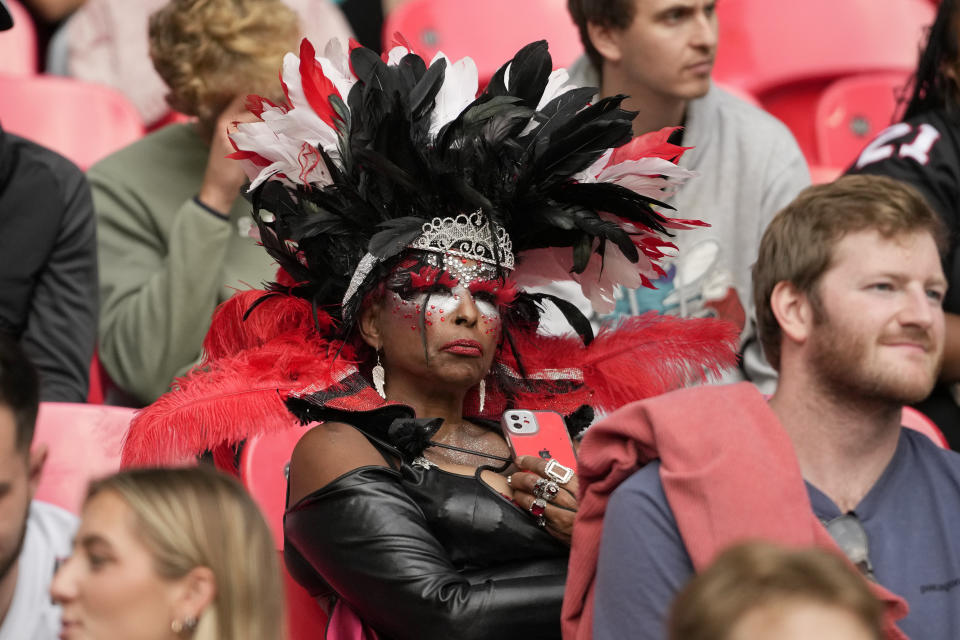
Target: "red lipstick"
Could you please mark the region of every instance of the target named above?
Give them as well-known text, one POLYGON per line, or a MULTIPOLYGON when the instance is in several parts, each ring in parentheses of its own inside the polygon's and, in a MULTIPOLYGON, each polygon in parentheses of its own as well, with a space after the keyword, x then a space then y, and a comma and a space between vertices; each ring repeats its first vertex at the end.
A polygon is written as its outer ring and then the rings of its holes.
POLYGON ((482 348, 479 342, 475 340, 463 339, 451 341, 442 346, 441 350, 460 355, 471 357, 478 357, 482 356, 482 348))

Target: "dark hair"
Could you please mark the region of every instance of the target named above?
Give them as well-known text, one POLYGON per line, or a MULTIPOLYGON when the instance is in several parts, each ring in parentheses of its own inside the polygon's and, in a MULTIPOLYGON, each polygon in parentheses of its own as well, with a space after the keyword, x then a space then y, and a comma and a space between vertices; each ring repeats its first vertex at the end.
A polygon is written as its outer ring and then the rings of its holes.
POLYGON ((895 235, 929 232, 942 255, 945 247, 946 232, 942 221, 915 189, 906 184, 885 176, 871 175, 846 175, 831 183, 812 186, 805 189, 771 221, 762 238, 757 260, 752 269, 754 302, 756 311, 758 334, 765 356, 772 366, 779 370, 782 332, 770 304, 771 294, 779 281, 789 282, 810 297, 816 312, 819 302, 816 286, 831 264, 834 246, 848 233, 874 229, 889 239, 895 235))
POLYGON ((0 404, 8 407, 13 414, 16 431, 16 447, 19 452, 28 451, 32 442, 39 403, 39 384, 36 370, 17 342, 7 335, 0 334, 0 404))
POLYGON ((602 73, 603 57, 594 46, 589 35, 588 24, 592 23, 610 28, 625 29, 629 27, 634 19, 637 0, 568 0, 568 11, 579 30, 582 43, 586 53, 594 67, 602 73))
POLYGON ((680 593, 674 602, 669 618, 669 640, 727 640, 737 624, 747 614, 759 608, 788 606, 795 603, 812 603, 847 611, 859 620, 875 639, 882 638, 882 605, 869 589, 866 581, 840 557, 821 549, 790 550, 765 542, 751 542, 738 545, 722 553, 708 569, 693 579, 680 593))
POLYGON ((916 70, 904 93, 910 95, 901 119, 909 119, 921 113, 937 109, 945 109, 949 112, 957 111, 957 83, 945 73, 944 65, 960 62, 960 48, 957 37, 957 0, 940 0, 939 8, 934 22, 927 31, 926 45, 920 54, 916 70))

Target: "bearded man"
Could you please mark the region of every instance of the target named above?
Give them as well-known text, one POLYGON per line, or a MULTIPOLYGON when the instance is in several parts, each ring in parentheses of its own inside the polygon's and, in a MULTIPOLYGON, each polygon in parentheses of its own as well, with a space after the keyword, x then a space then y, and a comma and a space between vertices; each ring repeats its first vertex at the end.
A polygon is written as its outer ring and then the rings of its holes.
POLYGON ((621 637, 662 638, 670 601, 688 579, 727 546, 749 537, 800 546, 824 546, 849 557, 887 606, 886 637, 943 640, 960 637, 960 542, 955 534, 960 525, 960 456, 901 424, 903 407, 927 396, 938 377, 945 340, 943 301, 947 286, 940 260, 945 234, 940 219, 913 188, 880 176, 846 176, 831 184, 809 187, 773 219, 763 237, 753 273, 759 335, 768 361, 778 369, 781 382, 769 401, 747 384, 688 389, 624 407, 590 429, 580 449, 581 501, 570 566, 591 568, 568 576, 565 616, 570 639, 591 627, 596 640, 621 637), (593 566, 589 548, 600 540, 599 559, 593 566))

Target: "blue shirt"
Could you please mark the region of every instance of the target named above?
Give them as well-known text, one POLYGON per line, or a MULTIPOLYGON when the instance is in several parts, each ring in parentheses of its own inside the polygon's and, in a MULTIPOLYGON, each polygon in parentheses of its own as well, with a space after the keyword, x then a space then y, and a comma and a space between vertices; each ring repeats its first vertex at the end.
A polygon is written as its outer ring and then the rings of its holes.
MULTIPOLYGON (((871 562, 878 582, 907 600, 911 613, 899 622, 900 629, 916 640, 957 640, 960 632, 960 454, 939 448, 925 436, 910 429, 903 429, 894 455, 886 469, 854 511, 867 533, 871 562)), ((662 487, 657 461, 637 471, 612 494, 606 512, 598 562, 594 619, 594 640, 618 640, 628 636, 640 640, 664 640, 666 617, 673 598, 695 572, 662 487)), ((806 484, 814 514, 825 521, 843 514, 836 505, 813 485, 806 484)))

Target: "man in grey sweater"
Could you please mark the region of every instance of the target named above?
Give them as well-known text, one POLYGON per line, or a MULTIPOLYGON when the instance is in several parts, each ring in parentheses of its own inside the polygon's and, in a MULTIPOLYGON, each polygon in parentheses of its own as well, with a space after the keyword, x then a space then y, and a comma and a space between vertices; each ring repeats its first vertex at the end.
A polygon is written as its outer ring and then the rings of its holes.
POLYGON ((697 218, 712 226, 677 234, 678 255, 669 265, 666 275, 655 282, 657 290, 620 291, 615 312, 597 320, 606 321, 651 310, 690 316, 718 316, 741 326, 742 370, 728 372, 723 381, 750 379, 767 392, 773 392, 777 375, 764 359, 754 329, 750 270, 763 232, 772 216, 811 181, 805 161, 789 130, 772 116, 712 84, 711 73, 717 46, 717 19, 714 0, 568 0, 569 11, 579 28, 586 52, 569 70, 573 84, 599 87, 600 96, 628 94, 623 108, 639 111, 634 123, 635 136, 669 127, 684 127, 673 134, 669 141, 690 148, 678 164, 698 173, 668 201, 682 218, 697 218))

